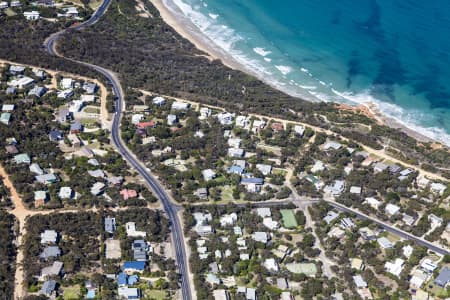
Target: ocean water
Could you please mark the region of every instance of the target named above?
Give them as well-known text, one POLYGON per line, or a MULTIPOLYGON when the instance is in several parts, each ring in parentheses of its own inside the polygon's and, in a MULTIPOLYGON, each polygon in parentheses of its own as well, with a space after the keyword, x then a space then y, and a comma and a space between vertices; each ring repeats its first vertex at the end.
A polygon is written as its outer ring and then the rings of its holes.
POLYGON ((254 74, 289 94, 312 100, 330 101, 348 103, 375 103, 381 112, 414 130, 450 146, 450 0, 425 1, 421 0, 285 0, 280 2, 271 0, 244 1, 238 0, 164 0, 165 5, 191 21, 203 35, 207 36, 216 48, 232 56, 254 74))

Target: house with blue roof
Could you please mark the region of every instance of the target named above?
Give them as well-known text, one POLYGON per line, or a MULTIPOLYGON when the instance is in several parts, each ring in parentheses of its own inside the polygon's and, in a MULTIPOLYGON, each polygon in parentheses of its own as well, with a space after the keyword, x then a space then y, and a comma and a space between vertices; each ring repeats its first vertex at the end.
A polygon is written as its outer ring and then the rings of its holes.
POLYGON ((144 261, 127 261, 126 263, 125 261, 122 267, 123 272, 130 274, 136 272, 143 272, 145 268, 146 262, 144 261))
POLYGON ((244 170, 243 168, 239 166, 234 165, 229 168, 228 168, 227 172, 228 174, 232 174, 243 175, 241 174, 245 171, 244 170))
POLYGON ((128 275, 124 273, 119 273, 117 277, 117 282, 119 287, 122 287, 127 286, 128 282, 128 275))
POLYGON ((241 179, 241 184, 244 185, 247 191, 253 193, 257 193, 261 191, 261 188, 264 182, 265 181, 261 178, 245 178, 241 179))

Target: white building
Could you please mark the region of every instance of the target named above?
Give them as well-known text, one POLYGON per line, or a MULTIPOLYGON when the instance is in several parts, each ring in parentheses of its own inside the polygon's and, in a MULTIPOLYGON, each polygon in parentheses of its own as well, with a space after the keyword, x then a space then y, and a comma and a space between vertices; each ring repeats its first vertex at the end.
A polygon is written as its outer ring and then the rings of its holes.
POLYGON ((272 171, 272 167, 271 165, 263 164, 256 164, 256 169, 257 169, 265 176, 269 175, 272 171))
POLYGON ((312 167, 311 170, 312 173, 320 172, 324 170, 325 170, 325 166, 323 162, 319 160, 318 159, 312 167))
POLYGON ((132 237, 144 237, 146 236, 146 232, 142 231, 138 231, 136 230, 136 226, 135 222, 129 222, 125 224, 126 226, 126 228, 127 236, 132 237))
POLYGON ((220 217, 220 223, 222 227, 234 225, 237 220, 237 214, 235 213, 230 213, 232 214, 227 214, 220 217))
POLYGON ((303 136, 305 131, 305 127, 301 125, 295 125, 294 128, 294 132, 301 137, 303 136))
POLYGON ((60 83, 61 88, 64 89, 72 89, 74 86, 74 80, 71 78, 63 78, 60 83))
POLYGON ((153 104, 160 106, 164 105, 166 101, 165 98, 157 96, 158 97, 153 98, 152 103, 153 101, 153 104))
POLYGON ((267 270, 275 272, 278 272, 279 270, 279 266, 275 259, 273 258, 269 258, 264 261, 264 266, 267 270))
POLYGON ((62 199, 70 199, 72 196, 73 191, 72 190, 70 187, 61 187, 59 193, 59 197, 62 199))
POLYGON ((236 117, 236 125, 237 127, 248 128, 250 124, 250 117, 241 115, 240 115, 236 117))
POLYGON ((201 107, 200 110, 200 115, 199 119, 206 119, 210 117, 212 113, 212 110, 210 108, 206 107, 201 107))
POLYGON ((216 174, 214 170, 210 169, 205 169, 207 170, 203 170, 202 173, 204 180, 207 181, 214 179, 216 176, 216 174))
POLYGON ((183 111, 184 110, 188 110, 190 106, 190 104, 185 102, 177 101, 175 102, 173 102, 171 108, 173 110, 183 111))
POLYGON ((217 118, 218 118, 220 124, 225 125, 232 125, 234 121, 235 115, 234 113, 224 112, 217 114, 217 118))
POLYGON ((30 12, 25 12, 23 13, 24 17, 28 20, 38 20, 40 17, 40 13, 37 11, 28 11, 30 12))
POLYGON ((385 267, 386 271, 398 277, 399 277, 403 269, 404 261, 403 259, 397 258, 392 262, 387 262, 385 263, 385 267))
POLYGON ((175 125, 173 124, 177 123, 177 119, 178 120, 177 116, 173 114, 169 114, 167 117, 167 124, 170 126, 175 125))
POLYGON ((430 188, 431 191, 440 195, 443 195, 445 191, 447 188, 447 186, 441 183, 431 183, 430 188))
POLYGON ((386 205, 385 210, 388 215, 393 216, 395 215, 400 211, 400 207, 396 205, 390 203, 386 205))
POLYGON ((364 199, 366 200, 366 202, 373 208, 377 210, 378 210, 379 206, 381 205, 381 201, 378 200, 372 197, 368 197, 364 199))

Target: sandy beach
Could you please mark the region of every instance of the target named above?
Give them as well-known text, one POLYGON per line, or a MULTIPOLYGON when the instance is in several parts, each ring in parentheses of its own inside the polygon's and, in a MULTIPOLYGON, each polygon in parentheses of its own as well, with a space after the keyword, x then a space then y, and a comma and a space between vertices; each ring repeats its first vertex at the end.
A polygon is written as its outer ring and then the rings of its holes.
MULTIPOLYGON (((182 36, 188 40, 198 48, 205 53, 205 56, 212 60, 217 59, 230 68, 239 70, 260 78, 259 76, 238 62, 230 55, 214 45, 213 41, 201 33, 198 28, 187 19, 178 8, 168 5, 170 0, 150 0, 154 6, 158 9, 163 20, 182 36)), ((367 103, 356 105, 344 105, 337 103, 338 109, 351 110, 362 113, 374 119, 378 124, 387 126, 401 130, 410 136, 421 142, 430 142, 436 145, 441 145, 441 143, 430 138, 405 126, 398 121, 385 115, 380 112, 374 103, 367 103)), ((265 82, 274 88, 278 88, 269 82, 265 82)))

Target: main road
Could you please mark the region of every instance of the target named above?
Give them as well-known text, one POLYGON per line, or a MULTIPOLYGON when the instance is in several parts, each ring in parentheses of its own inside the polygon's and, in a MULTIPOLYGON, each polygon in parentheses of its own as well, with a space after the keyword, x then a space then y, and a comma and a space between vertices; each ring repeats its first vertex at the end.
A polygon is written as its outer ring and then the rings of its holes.
MULTIPOLYGON (((70 60, 89 67, 101 74, 109 81, 115 96, 115 111, 111 130, 113 142, 118 151, 124 158, 145 180, 160 200, 168 216, 171 223, 171 229, 175 252, 177 265, 181 276, 181 287, 183 299, 190 300, 192 299, 191 291, 189 281, 189 276, 184 239, 182 228, 177 213, 177 208, 170 200, 168 194, 147 168, 134 156, 121 139, 120 131, 120 127, 122 112, 124 105, 124 94, 119 81, 115 74, 111 71, 96 65, 70 59, 70 60)), ((47 38, 44 44, 47 52, 55 56, 64 57, 57 52, 55 46, 58 39, 65 33, 72 30, 80 30, 96 23, 105 13, 112 0, 104 0, 90 19, 76 26, 61 31, 54 34, 47 38)))

